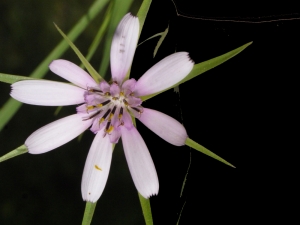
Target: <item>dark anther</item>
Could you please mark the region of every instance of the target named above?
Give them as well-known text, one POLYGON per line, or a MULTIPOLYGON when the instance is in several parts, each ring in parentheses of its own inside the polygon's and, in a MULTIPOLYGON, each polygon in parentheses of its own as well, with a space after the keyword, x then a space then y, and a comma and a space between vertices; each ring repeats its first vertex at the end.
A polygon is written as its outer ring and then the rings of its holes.
POLYGON ((102 112, 102 110, 100 110, 95 113, 84 119, 82 120, 85 121, 93 118, 102 112))
POLYGON ((112 114, 114 114, 116 110, 116 106, 114 106, 112 110, 112 114))
POLYGON ((107 103, 110 103, 110 100, 108 100, 106 101, 100 104, 102 104, 102 106, 109 104, 107 103))
POLYGON ((106 113, 104 114, 102 118, 104 118, 104 119, 110 114, 111 110, 112 109, 108 109, 106 113))

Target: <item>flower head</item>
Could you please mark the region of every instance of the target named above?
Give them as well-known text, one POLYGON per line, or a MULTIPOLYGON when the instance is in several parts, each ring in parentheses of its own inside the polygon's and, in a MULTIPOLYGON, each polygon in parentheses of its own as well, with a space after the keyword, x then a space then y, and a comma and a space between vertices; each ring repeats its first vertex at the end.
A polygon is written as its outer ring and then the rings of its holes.
POLYGON ((136 187, 140 194, 146 198, 158 193, 159 185, 156 170, 145 142, 133 124, 132 117, 137 118, 152 131, 171 144, 178 146, 184 145, 187 135, 185 128, 176 120, 163 113, 143 107, 141 97, 147 95, 156 93, 172 86, 184 78, 191 70, 194 64, 186 52, 179 52, 166 57, 151 68, 137 81, 133 79, 126 80, 125 77, 131 65, 137 43, 139 31, 139 24, 138 19, 128 13, 119 24, 113 38, 111 49, 111 61, 112 83, 103 81, 98 84, 92 79, 90 75, 76 65, 66 60, 54 60, 49 66, 51 71, 69 81, 75 85, 43 80, 29 80, 17 82, 12 85, 11 96, 19 101, 30 104, 49 106, 79 105, 76 114, 66 117, 51 123, 39 129, 29 136, 25 142, 30 154, 39 154, 52 150, 68 142, 90 127, 90 130, 96 134, 88 154, 83 174, 81 189, 84 200, 94 202, 98 200, 104 189, 107 179, 111 163, 113 144, 118 142, 121 137, 130 172, 136 187))

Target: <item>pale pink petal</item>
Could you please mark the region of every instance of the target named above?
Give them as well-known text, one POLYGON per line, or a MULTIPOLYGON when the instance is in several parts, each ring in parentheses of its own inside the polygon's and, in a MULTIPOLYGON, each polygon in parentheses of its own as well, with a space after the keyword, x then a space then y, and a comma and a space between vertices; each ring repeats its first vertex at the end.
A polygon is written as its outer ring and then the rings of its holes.
POLYGON ((97 84, 91 76, 85 71, 75 64, 69 61, 61 59, 52 61, 49 67, 52 72, 58 75, 76 85, 85 89, 96 86, 97 84))
POLYGON ((101 111, 98 116, 94 119, 92 127, 90 129, 92 132, 96 134, 96 133, 104 127, 106 126, 107 122, 107 120, 105 120, 101 121, 101 122, 100 124, 101 117, 102 119, 103 115, 108 111, 105 109, 101 111))
POLYGON ((85 94, 85 102, 89 104, 90 105, 94 105, 102 103, 108 100, 109 99, 105 96, 98 95, 92 94, 85 94))
POLYGON ((163 59, 156 64, 147 71, 136 83, 134 93, 138 96, 143 96, 148 95, 159 92, 172 86, 180 81, 188 75, 194 66, 194 62, 190 58, 187 52, 177 52, 163 59))
POLYGON ((138 191, 143 197, 148 198, 153 195, 158 195, 159 186, 158 179, 155 167, 150 154, 146 145, 144 141, 139 133, 135 127, 129 130, 121 125, 122 141, 125 154, 131 175, 135 185, 138 191))
POLYGON ((120 88, 118 84, 114 83, 112 85, 111 83, 110 89, 110 93, 112 97, 114 97, 119 96, 120 92, 120 88))
POLYGON ((117 28, 113 37, 111 48, 110 60, 111 64, 111 71, 113 80, 121 84, 132 63, 133 58, 137 43, 138 39, 139 31, 139 22, 138 18, 128 13, 123 18, 120 22, 117 28))
POLYGON ((116 143, 114 144, 118 143, 119 139, 121 135, 121 133, 120 128, 116 127, 115 127, 114 131, 110 134, 108 134, 109 138, 111 143, 116 143))
POLYGON ((141 115, 143 111, 143 107, 141 106, 137 106, 135 107, 128 107, 129 110, 134 117, 139 118, 141 115))
POLYGON ((136 107, 141 105, 142 104, 142 100, 139 98, 133 96, 129 96, 128 98, 127 96, 127 102, 130 106, 131 107, 136 107))
POLYGON ((176 146, 180 146, 184 145, 187 137, 187 133, 183 125, 173 118, 165 114, 158 111, 146 108, 144 108, 144 110, 140 117, 138 119, 146 126, 152 131, 166 141, 176 146))
POLYGON ((86 114, 88 112, 87 107, 87 105, 85 104, 83 104, 77 107, 76 108, 77 113, 82 113, 86 114))
POLYGON ((12 84, 12 90, 10 94, 12 97, 21 102, 29 104, 47 106, 60 106, 69 105, 80 104, 84 102, 84 89, 78 87, 73 85, 59 82, 40 80, 26 80, 20 81, 12 84))
POLYGON ((82 118, 79 114, 75 114, 55 121, 37 130, 29 136, 25 142, 26 147, 27 146, 29 153, 34 154, 39 154, 47 152, 56 148, 70 141, 79 135, 88 128, 91 124, 91 120, 83 121, 82 122, 82 118))
POLYGON ((121 120, 124 124, 124 125, 127 129, 131 129, 133 126, 132 118, 131 117, 126 108, 123 108, 123 114, 121 120))
POLYGON ((122 88, 124 90, 130 90, 130 91, 134 90, 135 84, 136 84, 136 80, 132 78, 132 79, 127 80, 123 83, 122 88))
POLYGON ((112 155, 112 144, 107 136, 103 137, 103 130, 97 133, 92 144, 87 157, 84 168, 81 186, 82 196, 83 200, 91 202, 96 202, 101 195, 105 187, 107 180, 110 168, 112 155))
POLYGON ((100 82, 99 86, 100 84, 100 89, 104 92, 102 93, 106 93, 110 91, 110 85, 105 81, 101 81, 103 82, 100 82))

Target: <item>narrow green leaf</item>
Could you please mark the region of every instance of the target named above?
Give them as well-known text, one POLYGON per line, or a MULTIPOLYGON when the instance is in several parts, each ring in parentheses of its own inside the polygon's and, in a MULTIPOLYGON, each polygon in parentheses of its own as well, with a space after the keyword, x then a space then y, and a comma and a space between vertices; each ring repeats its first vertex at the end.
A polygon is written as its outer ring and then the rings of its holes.
MULTIPOLYGON (((100 44, 103 38, 104 34, 108 27, 109 22, 111 18, 112 5, 113 5, 111 1, 107 9, 104 17, 104 21, 102 22, 100 27, 91 45, 88 50, 88 54, 86 56, 87 61, 91 61, 90 60, 94 54, 96 50, 100 44)), ((80 65, 83 66, 83 65, 84 64, 80 65)))
POLYGON ((227 53, 220 56, 206 61, 201 63, 196 64, 192 70, 186 78, 182 80, 179 84, 183 83, 205 72, 225 62, 235 56, 241 52, 250 45, 253 43, 251 42, 248 43, 227 53))
POLYGON ((181 218, 182 212, 186 203, 186 201, 185 201, 182 207, 177 221, 176 225, 179 225, 180 219, 181 218))
POLYGON ((166 36, 168 32, 169 28, 169 25, 163 33, 162 31, 162 34, 154 50, 153 57, 154 58, 158 50, 166 36))
POLYGON ((82 223, 82 225, 90 225, 92 220, 95 209, 97 202, 94 203, 90 202, 87 201, 86 203, 85 212, 84 210, 84 215, 82 223))
POLYGON ((0 158, 0 162, 2 162, 9 159, 17 156, 28 152, 28 150, 26 146, 24 145, 21 146, 15 149, 1 157, 0 158))
POLYGON ((0 73, 0 81, 5 83, 12 84, 18 81, 24 80, 37 79, 35 78, 29 77, 16 75, 4 74, 0 73))
POLYGON ((139 36, 140 36, 142 29, 144 25, 145 19, 146 21, 147 14, 149 10, 152 0, 144 0, 142 3, 140 8, 137 14, 138 19, 139 17, 140 31, 139 36))
POLYGON ((194 66, 191 72, 182 80, 176 84, 160 92, 153 94, 145 96, 143 96, 140 98, 144 101, 149 99, 159 94, 177 86, 201 74, 225 62, 231 58, 235 56, 241 52, 250 45, 253 43, 251 42, 250 42, 246 44, 229 52, 222 55, 198 64, 194 65, 194 66))
MULTIPOLYGON (((89 8, 88 12, 81 18, 67 35, 73 42, 82 32, 96 16, 108 2, 108 0, 96 0, 93 5, 89 8)), ((30 77, 35 78, 43 78, 48 71, 48 66, 52 60, 59 58, 68 48, 70 46, 63 39, 50 53, 37 67, 31 74, 30 77)), ((21 107, 22 103, 10 98, 3 106, 0 111, 0 132, 2 129, 14 115, 20 107, 21 107)))
POLYGON ((182 187, 180 192, 180 196, 181 198, 185 187, 185 186, 187 179, 188 174, 190 169, 191 163, 191 150, 190 153, 190 159, 186 174, 183 181, 182 187))
POLYGON ((58 26, 54 23, 55 26, 59 32, 68 43, 70 46, 74 51, 84 65, 96 82, 98 82, 98 83, 104 79, 98 74, 98 73, 90 64, 82 54, 79 50, 72 42, 63 32, 58 26))
POLYGON ((162 35, 163 33, 164 32, 159 32, 161 33, 158 33, 148 38, 137 45, 138 46, 139 46, 145 42, 149 40, 162 35))
POLYGON ((186 142, 184 143, 188 146, 203 153, 204 154, 205 154, 221 162, 223 162, 223 163, 232 167, 235 168, 235 166, 234 166, 214 153, 207 149, 201 145, 197 143, 189 138, 187 138, 186 142))
POLYGON ((149 199, 145 199, 143 196, 138 193, 139 199, 141 204, 142 210, 146 224, 147 225, 153 225, 152 213, 151 210, 150 201, 149 199))
POLYGON ((139 46, 145 42, 156 37, 161 36, 154 50, 153 56, 154 58, 158 50, 166 36, 168 32, 169 27, 168 26, 164 32, 162 32, 158 33, 150 37, 138 44, 138 46, 139 46))
POLYGON ((58 106, 55 111, 54 114, 54 116, 57 116, 61 110, 62 108, 62 106, 58 106))
POLYGON ((102 53, 103 55, 100 66, 99 70, 103 77, 107 79, 107 71, 109 66, 110 58, 110 51, 112 39, 113 36, 115 31, 118 24, 122 18, 128 11, 133 1, 134 0, 113 0, 113 5, 110 23, 106 34, 104 48, 102 53))

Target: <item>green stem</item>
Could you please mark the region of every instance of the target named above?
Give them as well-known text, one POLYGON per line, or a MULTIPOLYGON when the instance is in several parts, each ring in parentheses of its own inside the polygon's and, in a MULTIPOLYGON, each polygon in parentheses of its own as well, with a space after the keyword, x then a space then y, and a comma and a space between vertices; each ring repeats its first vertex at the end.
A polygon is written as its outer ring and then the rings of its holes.
POLYGON ((89 203, 87 200, 86 205, 84 213, 83 222, 82 220, 82 225, 90 225, 92 220, 93 216, 96 206, 97 202, 94 203, 90 202, 89 203))
POLYGON ((148 199, 146 199, 138 193, 139 198, 142 209, 143 214, 146 224, 147 225, 153 225, 152 213, 151 211, 150 200, 148 199))

